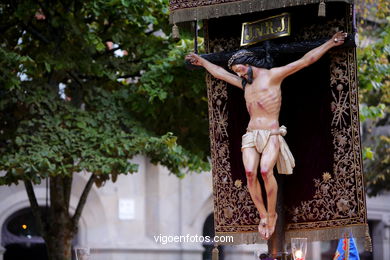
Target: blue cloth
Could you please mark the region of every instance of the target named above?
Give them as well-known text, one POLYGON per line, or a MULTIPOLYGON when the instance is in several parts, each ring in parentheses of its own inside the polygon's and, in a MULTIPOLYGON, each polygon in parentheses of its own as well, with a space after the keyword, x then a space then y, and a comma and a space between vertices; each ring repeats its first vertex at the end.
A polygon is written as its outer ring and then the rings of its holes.
POLYGON ((353 238, 344 238, 339 240, 338 246, 334 257, 333 260, 360 260, 358 250, 356 246, 355 241, 353 238))

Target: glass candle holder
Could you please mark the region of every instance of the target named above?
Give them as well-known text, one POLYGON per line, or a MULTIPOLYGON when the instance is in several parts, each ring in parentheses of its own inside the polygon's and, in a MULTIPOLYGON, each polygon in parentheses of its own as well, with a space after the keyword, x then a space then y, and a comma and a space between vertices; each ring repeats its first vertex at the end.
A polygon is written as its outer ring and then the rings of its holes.
POLYGON ((291 247, 292 253, 294 260, 305 260, 307 249, 307 238, 291 238, 291 247))

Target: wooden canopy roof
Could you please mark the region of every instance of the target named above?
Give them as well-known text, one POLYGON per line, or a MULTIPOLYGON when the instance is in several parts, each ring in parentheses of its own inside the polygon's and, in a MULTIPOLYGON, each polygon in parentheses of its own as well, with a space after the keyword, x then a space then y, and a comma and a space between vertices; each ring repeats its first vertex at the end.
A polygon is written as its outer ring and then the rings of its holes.
POLYGON ((221 17, 226 16, 243 14, 268 10, 280 8, 325 2, 343 2, 352 4, 355 0, 170 0, 170 22, 175 24, 176 23, 221 17))

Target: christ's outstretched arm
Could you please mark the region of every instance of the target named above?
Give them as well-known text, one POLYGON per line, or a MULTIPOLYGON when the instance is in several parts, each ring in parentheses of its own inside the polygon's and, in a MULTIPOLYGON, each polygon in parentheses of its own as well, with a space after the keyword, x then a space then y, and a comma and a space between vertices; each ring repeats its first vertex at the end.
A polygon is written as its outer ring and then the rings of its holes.
POLYGON ((192 65, 202 66, 203 67, 211 74, 216 78, 227 82, 232 85, 233 85, 242 89, 242 79, 236 75, 231 73, 227 71, 223 68, 210 62, 196 54, 192 53, 191 53, 187 55, 185 59, 189 61, 192 65))
POLYGON ((336 32, 331 39, 327 41, 323 44, 315 48, 307 53, 300 59, 284 66, 280 67, 276 67, 272 69, 274 79, 280 82, 285 78, 290 75, 312 64, 321 58, 328 50, 332 48, 343 44, 346 37, 348 33, 340 32, 336 32))

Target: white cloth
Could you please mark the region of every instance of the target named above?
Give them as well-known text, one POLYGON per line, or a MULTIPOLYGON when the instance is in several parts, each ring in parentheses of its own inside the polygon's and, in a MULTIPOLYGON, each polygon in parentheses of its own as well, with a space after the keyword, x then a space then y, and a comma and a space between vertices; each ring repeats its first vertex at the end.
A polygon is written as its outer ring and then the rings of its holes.
MULTIPOLYGON (((293 156, 286 142, 283 137, 287 132, 285 126, 281 126, 279 130, 278 139, 279 139, 280 149, 278 157, 276 162, 277 168, 279 174, 292 174, 293 169, 295 166, 295 161, 293 156)), ((255 147, 258 153, 262 153, 266 146, 271 135, 271 130, 264 130, 248 130, 242 137, 242 145, 241 149, 255 147)))

